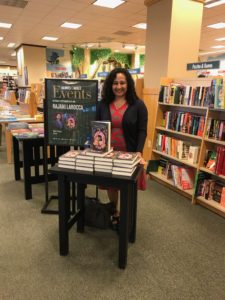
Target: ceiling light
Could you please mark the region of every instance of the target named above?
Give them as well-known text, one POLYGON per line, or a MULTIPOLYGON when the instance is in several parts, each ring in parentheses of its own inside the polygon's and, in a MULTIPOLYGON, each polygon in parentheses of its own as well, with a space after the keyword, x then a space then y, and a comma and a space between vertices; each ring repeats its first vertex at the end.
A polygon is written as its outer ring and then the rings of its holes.
POLYGON ((125 45, 124 48, 127 49, 134 50, 135 48, 135 46, 133 45, 125 45))
POLYGON ((13 48, 15 45, 15 43, 10 43, 6 46, 9 48, 13 48))
POLYGON ((57 37, 45 36, 41 39, 51 41, 55 41, 59 39, 57 37))
POLYGON ((225 37, 220 38, 214 39, 217 41, 224 41, 225 39, 225 37))
POLYGON ((138 24, 131 26, 139 29, 147 29, 147 23, 138 23, 138 24))
POLYGON ((213 46, 210 48, 218 49, 225 48, 225 46, 221 45, 215 45, 217 46, 213 46))
POLYGON ((12 24, 8 23, 0 22, 0 27, 3 28, 11 28, 12 24))
POLYGON ((211 28, 218 29, 225 28, 225 23, 223 22, 219 22, 221 23, 217 23, 210 25, 206 26, 211 28))
POLYGON ((210 8, 224 4, 225 4, 225 0, 213 0, 209 1, 206 1, 204 7, 209 8, 210 8))
POLYGON ((108 8, 115 8, 124 3, 126 2, 122 0, 98 0, 94 2, 93 5, 100 6, 108 8))
POLYGON ((118 50, 113 51, 116 52, 116 53, 120 51, 118 50))
POLYGON ((0 40, 3 40, 3 37, 0 36, 0 40))
POLYGON ((61 27, 73 29, 76 29, 82 26, 81 24, 72 23, 66 22, 62 24, 61 27))
POLYGON ((5 64, 7 62, 3 61, 0 61, 0 64, 5 64))
POLYGON ((10 55, 13 57, 16 56, 16 52, 14 52, 10 55))
POLYGON ((225 50, 218 50, 216 51, 205 52, 201 52, 200 51, 199 56, 202 56, 210 54, 220 53, 224 53, 225 51, 225 50))

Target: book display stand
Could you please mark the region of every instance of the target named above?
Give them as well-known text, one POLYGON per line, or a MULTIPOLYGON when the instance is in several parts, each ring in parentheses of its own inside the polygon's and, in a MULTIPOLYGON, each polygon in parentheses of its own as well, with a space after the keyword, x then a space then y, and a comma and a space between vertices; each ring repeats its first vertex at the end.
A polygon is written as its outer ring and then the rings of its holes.
MULTIPOLYGON (((72 147, 76 149, 80 147, 84 147, 86 141, 90 136, 90 125, 91 121, 95 120, 97 99, 98 81, 94 80, 59 79, 45 79, 45 86, 44 114, 45 126, 44 162, 45 185, 45 203, 41 211, 42 213, 53 214, 58 214, 58 210, 53 210, 48 208, 51 201, 58 198, 58 196, 49 195, 48 178, 48 156, 53 157, 51 164, 51 166, 58 162, 58 158, 72 147), (54 146, 52 152, 48 150, 50 145, 54 146)), ((71 213, 75 212, 76 187, 75 183, 71 183, 71 198, 72 202, 71 213)))
POLYGON ((217 91, 218 87, 213 91, 216 91, 214 95, 207 95, 208 91, 212 86, 212 78, 184 79, 178 79, 164 78, 161 79, 158 105, 154 129, 153 146, 151 153, 148 169, 151 178, 156 181, 167 186, 189 198, 193 204, 199 203, 204 206, 222 216, 225 217, 225 207, 213 199, 198 196, 197 189, 198 191, 199 181, 201 177, 209 178, 215 181, 220 181, 225 187, 225 177, 223 173, 225 170, 225 163, 221 168, 220 173, 206 168, 206 156, 209 151, 218 152, 218 147, 225 147, 224 135, 225 129, 225 114, 224 103, 222 103, 221 108, 216 108, 218 99, 217 91), (218 124, 222 124, 213 137, 209 137, 210 124, 214 120, 218 120, 218 124), (178 184, 176 176, 176 168, 186 172, 185 176, 190 176, 178 184), (189 86, 193 87, 195 92, 189 90, 189 96, 185 95, 189 86), (179 90, 182 85, 184 95, 182 97, 179 90), (165 95, 168 87, 170 87, 169 95, 165 95), (171 165, 178 166, 178 168, 173 167, 171 170, 171 165))

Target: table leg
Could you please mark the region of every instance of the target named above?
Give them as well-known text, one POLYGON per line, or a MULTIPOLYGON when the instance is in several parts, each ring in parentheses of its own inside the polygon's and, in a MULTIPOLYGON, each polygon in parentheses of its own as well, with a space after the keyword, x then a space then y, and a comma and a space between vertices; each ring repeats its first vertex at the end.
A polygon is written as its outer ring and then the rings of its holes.
POLYGON ((130 200, 128 196, 129 194, 129 188, 126 184, 121 190, 120 207, 120 220, 119 239, 119 260, 118 264, 119 268, 124 269, 125 269, 127 262, 128 241, 129 225, 129 212, 130 200))
POLYGON ((77 183, 77 205, 78 211, 81 211, 81 214, 79 218, 78 217, 77 226, 77 232, 81 232, 80 233, 84 232, 84 228, 85 218, 84 219, 85 211, 85 191, 86 185, 84 184, 77 183))
POLYGON ((136 231, 137 213, 137 183, 133 183, 131 189, 131 211, 132 215, 131 217, 132 221, 130 234, 129 238, 129 242, 134 243, 136 239, 136 231))
POLYGON ((32 191, 31 174, 31 170, 32 152, 32 147, 29 146, 31 145, 29 140, 23 141, 22 140, 23 150, 23 165, 24 179, 24 183, 25 199, 27 200, 32 199, 32 191))
POLYGON ((70 216, 70 186, 69 182, 63 174, 59 174, 58 177, 58 197, 59 197, 58 201, 59 209, 58 207, 59 215, 59 234, 60 254, 61 256, 65 256, 68 254, 69 250, 69 232, 68 223, 70 216))
POLYGON ((13 145, 14 161, 14 172, 15 180, 20 180, 21 178, 20 171, 20 167, 19 150, 19 144, 18 140, 14 137, 13 140, 13 145))

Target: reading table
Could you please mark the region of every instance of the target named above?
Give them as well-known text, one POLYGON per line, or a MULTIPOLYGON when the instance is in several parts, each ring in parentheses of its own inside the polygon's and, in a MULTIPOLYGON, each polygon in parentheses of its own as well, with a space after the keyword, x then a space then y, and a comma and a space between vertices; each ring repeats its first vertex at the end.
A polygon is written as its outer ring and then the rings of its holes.
POLYGON ((143 166, 138 166, 132 177, 117 176, 109 174, 95 172, 94 174, 82 171, 77 171, 69 169, 59 168, 58 166, 54 166, 48 170, 49 172, 58 176, 58 186, 59 208, 59 249, 60 255, 65 256, 69 253, 69 230, 77 221, 77 232, 84 233, 84 225, 85 221, 84 216, 85 207, 84 203, 85 197, 85 188, 87 184, 104 186, 118 188, 120 191, 120 218, 119 241, 119 252, 118 265, 120 269, 125 269, 127 262, 128 241, 134 244, 136 237, 136 224, 137 202, 137 181, 143 166), (70 182, 75 182, 77 185, 77 214, 71 215, 70 210, 70 182))

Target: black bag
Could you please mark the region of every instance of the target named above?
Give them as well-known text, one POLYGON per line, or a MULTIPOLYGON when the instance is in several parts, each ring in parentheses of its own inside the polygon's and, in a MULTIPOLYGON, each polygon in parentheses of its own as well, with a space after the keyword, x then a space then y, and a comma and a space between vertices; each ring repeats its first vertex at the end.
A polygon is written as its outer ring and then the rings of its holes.
POLYGON ((112 204, 110 203, 101 203, 98 199, 94 198, 90 198, 86 197, 85 200, 85 223, 86 225, 102 229, 107 229, 109 226, 110 222, 110 218, 112 211, 112 204))

